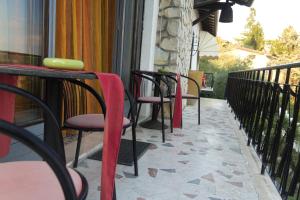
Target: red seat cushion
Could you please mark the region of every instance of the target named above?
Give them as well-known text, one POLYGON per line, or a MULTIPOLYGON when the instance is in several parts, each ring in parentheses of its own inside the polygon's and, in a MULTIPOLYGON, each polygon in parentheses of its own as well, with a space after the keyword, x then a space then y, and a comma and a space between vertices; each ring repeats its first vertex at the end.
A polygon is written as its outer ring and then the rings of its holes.
MULTIPOLYGON (((161 98, 160 97, 144 96, 143 97, 139 97, 138 100, 138 102, 147 103, 159 103, 161 102, 161 98)), ((163 102, 166 103, 166 102, 170 102, 170 99, 166 98, 163 98, 163 102)))
MULTIPOLYGON (((16 162, 0 163, 0 199, 7 200, 64 200, 65 198, 59 182, 54 173, 51 169, 46 162, 40 161, 20 161, 16 162)), ((81 178, 78 173, 71 169, 69 169, 70 176, 71 175, 78 197, 82 189, 82 182, 81 178)))
MULTIPOLYGON (((82 114, 84 115, 80 115, 72 117, 66 120, 66 125, 70 127, 82 128, 89 129, 104 129, 104 115, 102 114, 82 114)), ((130 120, 124 117, 123 122, 123 127, 131 125, 130 124, 130 120)))

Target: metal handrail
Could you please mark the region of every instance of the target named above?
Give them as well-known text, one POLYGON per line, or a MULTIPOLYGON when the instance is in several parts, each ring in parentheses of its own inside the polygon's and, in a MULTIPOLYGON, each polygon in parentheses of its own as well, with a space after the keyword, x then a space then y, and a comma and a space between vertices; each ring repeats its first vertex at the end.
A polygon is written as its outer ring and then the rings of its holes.
POLYGON ((266 67, 262 68, 252 69, 245 70, 241 70, 233 72, 230 73, 238 73, 242 72, 257 71, 267 70, 282 69, 289 69, 296 68, 300 66, 300 62, 296 62, 294 63, 284 64, 273 66, 266 67))

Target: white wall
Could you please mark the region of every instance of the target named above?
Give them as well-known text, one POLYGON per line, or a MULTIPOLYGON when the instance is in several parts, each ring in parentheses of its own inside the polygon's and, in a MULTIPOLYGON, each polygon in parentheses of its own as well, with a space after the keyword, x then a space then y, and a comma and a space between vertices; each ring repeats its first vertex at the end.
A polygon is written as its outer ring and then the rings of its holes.
MULTIPOLYGON (((194 39, 194 50, 197 50, 198 47, 197 47, 199 39, 200 26, 199 25, 195 25, 194 27, 193 25, 194 39)), ((198 53, 197 51, 193 51, 193 53, 191 67, 192 70, 197 70, 198 68, 198 53)))
MULTIPOLYGON (((199 40, 201 27, 201 23, 197 23, 199 24, 193 26, 194 40, 194 49, 198 49, 199 40)), ((194 50, 191 63, 191 69, 193 70, 197 70, 198 68, 198 52, 195 52, 194 50)), ((195 10, 193 10, 192 17, 193 21, 194 20, 198 19, 199 15, 197 11, 195 10)))
MULTIPOLYGON (((141 55, 140 70, 154 71, 154 60, 155 50, 156 34, 158 17, 159 5, 159 0, 146 0, 145 3, 144 14, 143 35, 142 44, 141 55)), ((144 107, 142 111, 141 112, 141 116, 148 116, 150 113, 150 106, 142 106, 144 107)), ((148 96, 149 94, 150 96, 151 88, 150 84, 147 88, 148 96)))
POLYGON ((141 58, 141 64, 140 69, 143 70, 153 70, 154 68, 154 55, 156 36, 157 22, 159 6, 159 0, 146 0, 145 3, 144 14, 143 35, 142 43, 141 58))

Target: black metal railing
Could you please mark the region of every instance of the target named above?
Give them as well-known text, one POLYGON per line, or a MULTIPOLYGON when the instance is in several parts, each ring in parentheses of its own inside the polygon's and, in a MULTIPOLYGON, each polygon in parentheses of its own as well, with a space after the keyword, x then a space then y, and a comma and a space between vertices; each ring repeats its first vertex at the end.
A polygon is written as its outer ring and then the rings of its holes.
POLYGON ((300 78, 300 63, 294 63, 292 64, 282 65, 271 67, 229 73, 226 89, 226 97, 234 113, 236 118, 240 123, 240 128, 246 132, 248 139, 248 145, 252 145, 261 159, 262 163, 261 173, 263 174, 267 171, 281 195, 283 199, 300 199, 300 189, 299 185, 300 177, 300 122, 299 118, 300 94, 299 84, 300 78))

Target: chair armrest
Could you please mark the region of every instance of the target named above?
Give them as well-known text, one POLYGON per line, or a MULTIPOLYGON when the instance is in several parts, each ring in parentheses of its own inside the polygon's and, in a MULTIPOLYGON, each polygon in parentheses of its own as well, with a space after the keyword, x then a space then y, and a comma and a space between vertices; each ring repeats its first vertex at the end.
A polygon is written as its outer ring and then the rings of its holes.
POLYGON ((177 83, 177 79, 175 78, 176 76, 176 74, 172 75, 169 74, 165 75, 165 76, 172 81, 175 81, 173 82, 177 83))
POLYGON ((60 131, 60 126, 57 119, 50 109, 47 104, 42 101, 42 100, 28 92, 20 88, 13 86, 1 83, 0 84, 0 90, 4 90, 4 91, 16 94, 22 96, 31 100, 40 106, 47 115, 48 116, 49 116, 54 123, 58 131, 59 129, 60 131))
POLYGON ((200 97, 201 90, 199 85, 196 81, 196 80, 190 77, 180 74, 180 76, 189 80, 193 82, 196 86, 198 90, 198 97, 200 97))
POLYGON ((45 161, 50 167, 54 173, 59 182, 64 194, 66 200, 74 200, 78 199, 76 195, 75 188, 71 177, 66 167, 62 164, 63 162, 60 157, 56 153, 56 152, 44 143, 38 138, 26 130, 18 127, 12 124, 2 120, 0 120, 0 133, 5 135, 11 137, 16 140, 19 141, 31 149, 44 159, 45 161))
POLYGON ((71 83, 75 85, 77 85, 85 89, 95 97, 99 104, 102 110, 104 115, 106 114, 106 106, 104 101, 100 95, 99 95, 97 91, 90 86, 81 81, 75 80, 66 80, 66 81, 71 83))

